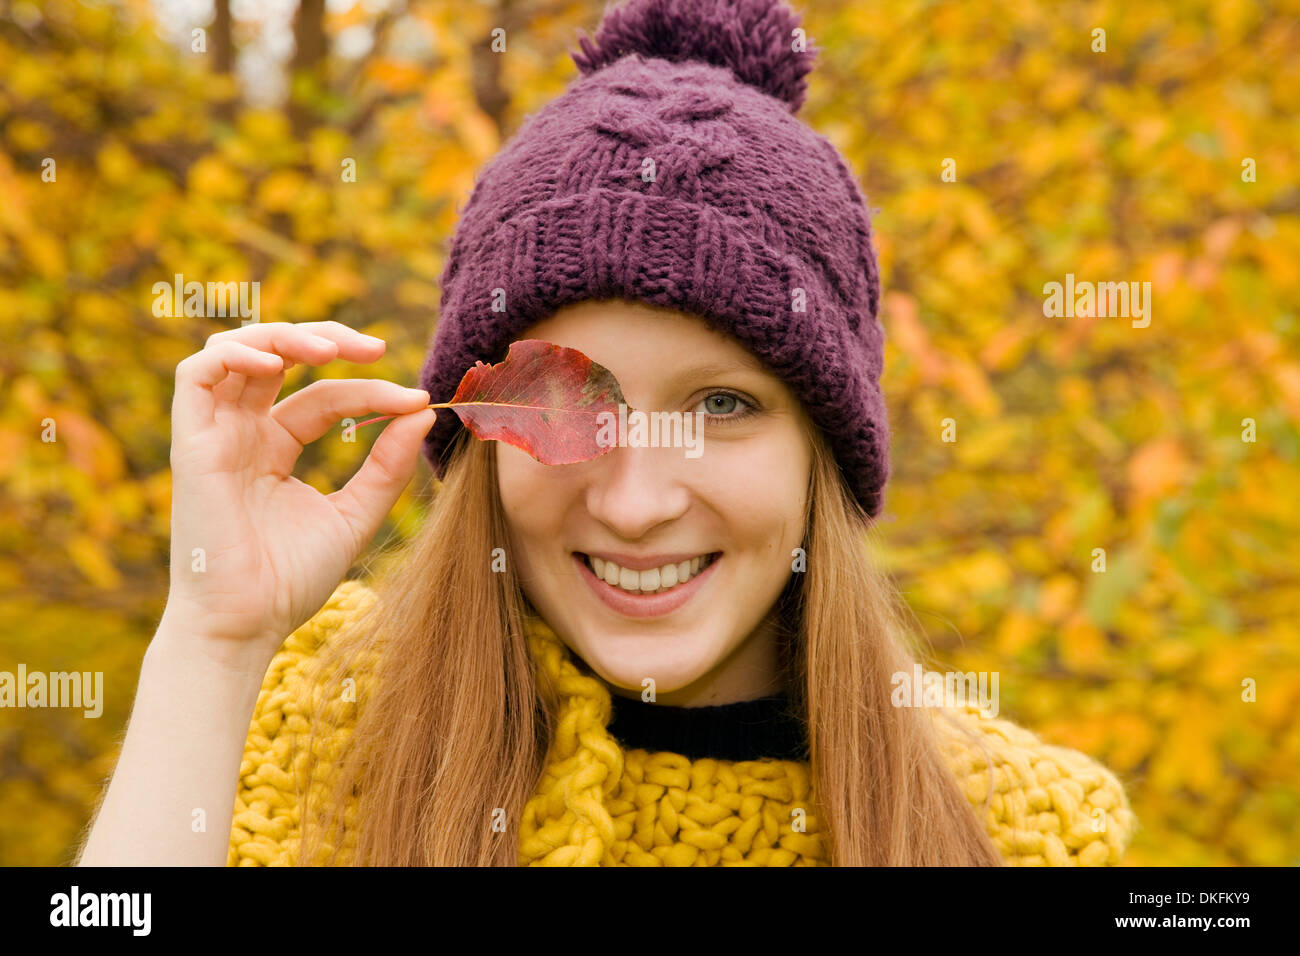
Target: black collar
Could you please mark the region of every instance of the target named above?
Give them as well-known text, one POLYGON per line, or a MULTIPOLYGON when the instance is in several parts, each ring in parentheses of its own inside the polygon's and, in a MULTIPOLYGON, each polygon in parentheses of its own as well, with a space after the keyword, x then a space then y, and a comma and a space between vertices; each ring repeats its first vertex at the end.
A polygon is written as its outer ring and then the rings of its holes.
POLYGON ((608 730, 625 748, 681 754, 692 760, 704 757, 732 761, 768 759, 808 761, 808 752, 804 721, 793 710, 788 696, 783 694, 722 705, 699 707, 674 707, 620 696, 611 692, 613 708, 608 730))

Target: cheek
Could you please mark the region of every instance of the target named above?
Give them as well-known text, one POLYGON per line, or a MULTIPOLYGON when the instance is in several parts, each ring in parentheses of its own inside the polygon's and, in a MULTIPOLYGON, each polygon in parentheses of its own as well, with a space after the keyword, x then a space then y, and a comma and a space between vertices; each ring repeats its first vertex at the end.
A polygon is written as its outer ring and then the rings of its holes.
POLYGON ((522 473, 501 450, 503 444, 497 441, 495 450, 498 493, 507 522, 513 527, 518 519, 519 504, 526 499, 526 491, 522 473))
POLYGON ((800 443, 789 440, 773 441, 718 450, 711 463, 707 479, 708 499, 716 503, 737 545, 769 553, 798 546, 803 538, 803 511, 808 484, 810 464, 809 453, 800 443))
POLYGON ((531 541, 538 534, 532 523, 538 520, 538 509, 529 506, 531 484, 527 468, 502 451, 505 447, 503 443, 497 442, 497 475, 498 491, 506 524, 511 540, 511 550, 518 552, 522 559, 531 541))
POLYGON ((555 539, 559 517, 563 512, 559 499, 559 489, 556 482, 547 480, 539 470, 542 466, 524 452, 501 442, 497 442, 496 458, 498 490, 512 545, 521 552, 520 559, 525 560, 528 552, 536 550, 541 542, 555 539))

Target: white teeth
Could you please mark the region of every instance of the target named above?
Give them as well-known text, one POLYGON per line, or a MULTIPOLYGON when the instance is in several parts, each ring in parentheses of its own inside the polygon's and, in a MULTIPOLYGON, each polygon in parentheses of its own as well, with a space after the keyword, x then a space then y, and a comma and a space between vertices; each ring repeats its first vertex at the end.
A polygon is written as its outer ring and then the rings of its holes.
POLYGON ((699 573, 702 567, 707 567, 709 562, 707 555, 657 568, 639 572, 618 566, 611 561, 592 556, 586 556, 589 565, 597 577, 609 584, 634 593, 660 593, 688 581, 699 573))

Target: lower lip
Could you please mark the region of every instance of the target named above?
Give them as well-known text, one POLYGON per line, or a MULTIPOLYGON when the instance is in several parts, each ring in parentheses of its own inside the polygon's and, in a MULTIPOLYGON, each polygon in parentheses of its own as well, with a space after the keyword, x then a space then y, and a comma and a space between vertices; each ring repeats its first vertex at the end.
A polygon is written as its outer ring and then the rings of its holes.
POLYGON ((585 558, 575 553, 573 557, 579 566, 581 575, 598 597, 611 609, 625 616, 635 618, 647 618, 666 615, 680 608, 696 594, 712 576, 715 569, 722 559, 721 555, 716 556, 707 567, 687 582, 662 593, 645 593, 638 595, 608 583, 596 576, 585 558))

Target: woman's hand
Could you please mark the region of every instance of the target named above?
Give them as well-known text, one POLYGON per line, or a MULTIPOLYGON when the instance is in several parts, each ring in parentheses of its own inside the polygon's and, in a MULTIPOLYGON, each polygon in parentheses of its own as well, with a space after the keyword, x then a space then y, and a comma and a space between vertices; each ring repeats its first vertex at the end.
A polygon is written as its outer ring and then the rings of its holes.
POLYGON ((363 549, 368 545, 414 472, 421 442, 436 419, 427 392, 376 379, 318 381, 276 403, 286 369, 297 363, 323 365, 337 358, 368 364, 381 357, 385 342, 329 320, 325 322, 254 324, 212 335, 202 350, 178 363, 172 414, 172 496, 170 592, 160 632, 200 641, 209 655, 234 666, 265 665, 283 640, 323 605, 363 549), (342 420, 369 412, 396 415, 376 440, 364 464, 343 489, 324 495, 291 475, 304 445, 326 434, 342 420))

